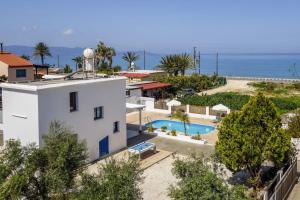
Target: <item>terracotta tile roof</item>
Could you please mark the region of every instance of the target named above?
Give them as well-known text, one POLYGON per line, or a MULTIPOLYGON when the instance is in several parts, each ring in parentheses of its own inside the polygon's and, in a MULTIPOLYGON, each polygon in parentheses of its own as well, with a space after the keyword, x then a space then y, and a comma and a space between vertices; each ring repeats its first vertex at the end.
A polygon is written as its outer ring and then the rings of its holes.
POLYGON ((120 75, 130 78, 142 78, 150 76, 148 75, 150 74, 140 73, 124 73, 120 74, 120 75))
POLYGON ((33 64, 31 62, 16 55, 8 52, 3 52, 5 51, 1 52, 0 53, 0 61, 7 64, 8 65, 12 68, 25 67, 33 67, 33 64))
POLYGON ((172 85, 168 83, 154 82, 152 83, 147 83, 139 85, 141 86, 143 90, 148 90, 152 89, 163 88, 171 86, 172 85))

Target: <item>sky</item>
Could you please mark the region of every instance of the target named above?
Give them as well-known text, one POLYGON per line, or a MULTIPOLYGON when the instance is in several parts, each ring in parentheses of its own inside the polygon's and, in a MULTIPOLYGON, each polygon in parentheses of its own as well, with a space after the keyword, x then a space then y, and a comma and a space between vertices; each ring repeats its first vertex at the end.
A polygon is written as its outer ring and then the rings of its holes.
POLYGON ((193 0, 70 0, 0 0, 0 40, 7 45, 22 45, 33 46, 38 42, 42 41, 51 46, 78 47, 94 47, 100 40, 120 51, 129 50, 145 50, 158 53, 168 53, 190 51, 195 46, 202 52, 245 53, 289 53, 293 52, 300 53, 300 0, 193 0))

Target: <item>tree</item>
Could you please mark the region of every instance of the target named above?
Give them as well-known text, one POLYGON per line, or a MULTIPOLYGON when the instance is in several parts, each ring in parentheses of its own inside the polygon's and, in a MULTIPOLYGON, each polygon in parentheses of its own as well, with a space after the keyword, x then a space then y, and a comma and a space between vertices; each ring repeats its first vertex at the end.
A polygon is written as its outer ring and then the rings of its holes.
POLYGON ((291 135, 291 137, 295 138, 299 138, 300 136, 300 109, 298 109, 295 114, 295 116, 294 116, 289 119, 287 132, 291 135))
POLYGON ((133 62, 134 62, 138 60, 139 59, 139 55, 138 55, 134 52, 127 52, 123 54, 122 59, 128 62, 128 69, 130 70, 132 66, 131 67, 132 63, 133 62))
POLYGON ((0 156, 0 199, 18 199, 22 196, 28 199, 36 199, 38 196, 41 199, 47 199, 48 193, 44 176, 45 168, 47 162, 44 155, 42 150, 37 148, 32 144, 22 148, 20 141, 8 140, 6 144, 5 148, 0 156))
POLYGON ((234 186, 231 190, 227 184, 219 178, 217 174, 213 172, 207 164, 205 164, 203 156, 192 155, 188 158, 184 159, 179 159, 177 158, 173 164, 172 172, 179 181, 176 185, 171 185, 169 189, 169 195, 172 199, 189 200, 209 200, 214 199, 219 200, 223 199, 232 200, 246 200, 250 198, 245 195, 243 187, 239 186, 234 186))
POLYGON ((114 157, 107 159, 105 164, 100 164, 98 169, 98 173, 93 175, 85 173, 82 176, 82 182, 79 187, 78 194, 75 194, 77 199, 83 199, 81 200, 90 199, 100 199, 98 200, 107 199, 130 200, 137 200, 142 199, 142 192, 138 184, 143 180, 141 175, 142 175, 138 159, 136 157, 132 157, 127 160, 124 159, 120 160, 116 160, 114 157))
POLYGON ((110 47, 109 48, 108 46, 107 51, 106 57, 108 61, 108 65, 109 69, 112 69, 113 57, 116 56, 116 53, 114 48, 110 47))
POLYGON ((22 57, 21 58, 25 59, 26 60, 30 60, 30 56, 24 54, 20 56, 22 57))
POLYGON ((81 69, 83 65, 82 58, 81 56, 77 56, 72 59, 76 64, 76 71, 79 69, 81 69))
POLYGON ((221 162, 225 164, 227 168, 234 172, 246 169, 250 175, 249 181, 256 192, 262 184, 261 178, 262 168, 262 163, 265 161, 272 161, 277 168, 287 161, 292 152, 289 134, 285 133, 281 127, 281 120, 277 112, 275 107, 269 98, 265 97, 260 93, 256 96, 251 98, 247 104, 243 106, 242 110, 239 112, 233 112, 223 119, 220 128, 219 126, 218 140, 216 144, 216 151, 220 158, 221 162))
POLYGON ((52 198, 63 199, 67 199, 68 194, 73 191, 76 176, 83 171, 87 156, 85 142, 78 141, 77 134, 67 128, 61 122, 53 121, 50 126, 49 133, 43 136, 44 144, 41 148, 37 148, 35 145, 31 144, 27 146, 21 146, 21 141, 9 140, 0 155, 0 199, 18 199, 21 197, 25 197, 25 199, 48 199, 52 198))
POLYGON ((180 55, 176 55, 178 56, 179 64, 179 68, 182 75, 185 75, 185 71, 188 69, 194 68, 193 63, 193 61, 190 55, 186 53, 184 53, 180 55))
POLYGON ((177 119, 181 121, 182 123, 183 121, 184 128, 184 132, 186 136, 187 134, 187 124, 191 124, 190 123, 189 119, 188 114, 183 111, 179 110, 176 110, 174 114, 172 114, 172 118, 175 119, 177 119))
POLYGON ((164 71, 170 75, 172 75, 177 76, 179 71, 178 66, 176 63, 176 57, 175 57, 172 55, 169 55, 162 57, 160 61, 160 65, 159 63, 158 68, 164 71))
POLYGON ((65 74, 66 73, 72 73, 72 67, 71 69, 70 65, 66 64, 63 70, 65 74))
POLYGON ((95 48, 96 58, 96 62, 98 66, 102 63, 102 65, 105 61, 106 54, 107 48, 104 43, 100 41, 98 44, 96 50, 95 48))
POLYGON ((177 76, 180 71, 181 75, 185 75, 185 71, 190 68, 194 68, 193 63, 191 56, 186 53, 182 53, 184 54, 180 54, 168 55, 161 58, 160 63, 157 67, 162 70, 163 70, 169 74, 169 75, 173 75, 177 76))
POLYGON ((83 171, 86 163, 87 157, 86 142, 78 140, 78 135, 73 132, 70 128, 65 127, 65 125, 58 121, 54 121, 50 123, 49 133, 43 136, 44 144, 43 151, 44 149, 48 162, 46 174, 47 185, 51 192, 55 194, 59 197, 66 197, 70 191, 70 189, 74 189, 75 180, 76 176, 83 171))
POLYGON ((35 46, 35 48, 33 54, 33 56, 38 57, 42 58, 41 59, 41 64, 44 65, 44 60, 46 56, 50 56, 50 57, 52 56, 50 52, 49 48, 45 43, 41 42, 39 43, 35 46))

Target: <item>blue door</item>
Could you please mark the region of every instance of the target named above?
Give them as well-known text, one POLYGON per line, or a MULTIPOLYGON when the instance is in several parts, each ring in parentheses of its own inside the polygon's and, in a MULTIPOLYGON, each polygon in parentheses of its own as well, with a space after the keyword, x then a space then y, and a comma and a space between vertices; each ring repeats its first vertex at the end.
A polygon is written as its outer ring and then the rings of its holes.
POLYGON ((108 136, 106 137, 100 141, 99 142, 99 157, 101 157, 109 153, 109 138, 108 136))

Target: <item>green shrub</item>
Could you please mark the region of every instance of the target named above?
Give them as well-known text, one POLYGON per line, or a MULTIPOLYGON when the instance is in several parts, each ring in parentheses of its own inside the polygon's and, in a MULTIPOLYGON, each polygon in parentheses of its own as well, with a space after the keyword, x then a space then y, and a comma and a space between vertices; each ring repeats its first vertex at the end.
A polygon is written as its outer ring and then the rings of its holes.
POLYGON ((171 85, 170 89, 169 87, 169 92, 175 94, 183 89, 187 88, 191 88, 192 89, 196 92, 201 92, 201 91, 213 88, 227 84, 226 79, 227 78, 215 76, 210 76, 195 74, 193 74, 189 76, 157 76, 153 79, 156 81, 168 83, 172 84, 171 85))
MULTIPOLYGON (((229 92, 225 93, 218 93, 211 95, 206 95, 202 96, 198 95, 184 97, 178 100, 183 104, 186 104, 200 106, 213 106, 218 104, 222 104, 228 107, 233 110, 239 110, 249 101, 250 97, 249 95, 243 95, 236 93, 229 92)), ((279 112, 279 113, 283 113, 294 110, 298 108, 300 108, 300 97, 295 96, 293 97, 274 97, 270 98, 271 100, 277 108, 279 112)))
POLYGON ((300 90, 300 82, 296 82, 298 83, 294 83, 293 85, 296 90, 300 90))
POLYGON ((162 132, 166 132, 167 128, 167 126, 162 126, 161 129, 162 132))
POLYGON ((171 133, 172 136, 177 136, 177 134, 176 130, 172 130, 171 133))
POLYGON ((246 95, 242 95, 235 93, 227 92, 229 93, 218 93, 211 95, 207 96, 209 95, 199 96, 200 95, 189 96, 179 99, 179 100, 182 104, 186 104, 200 106, 213 106, 218 104, 222 104, 228 107, 233 110, 240 110, 242 106, 248 102, 250 98, 250 96, 246 95))
POLYGON ((200 134, 198 132, 196 135, 192 135, 191 138, 195 140, 201 140, 202 138, 200 134))
POLYGON ((154 126, 153 128, 152 124, 149 124, 147 127, 147 131, 150 132, 154 132, 154 126))

